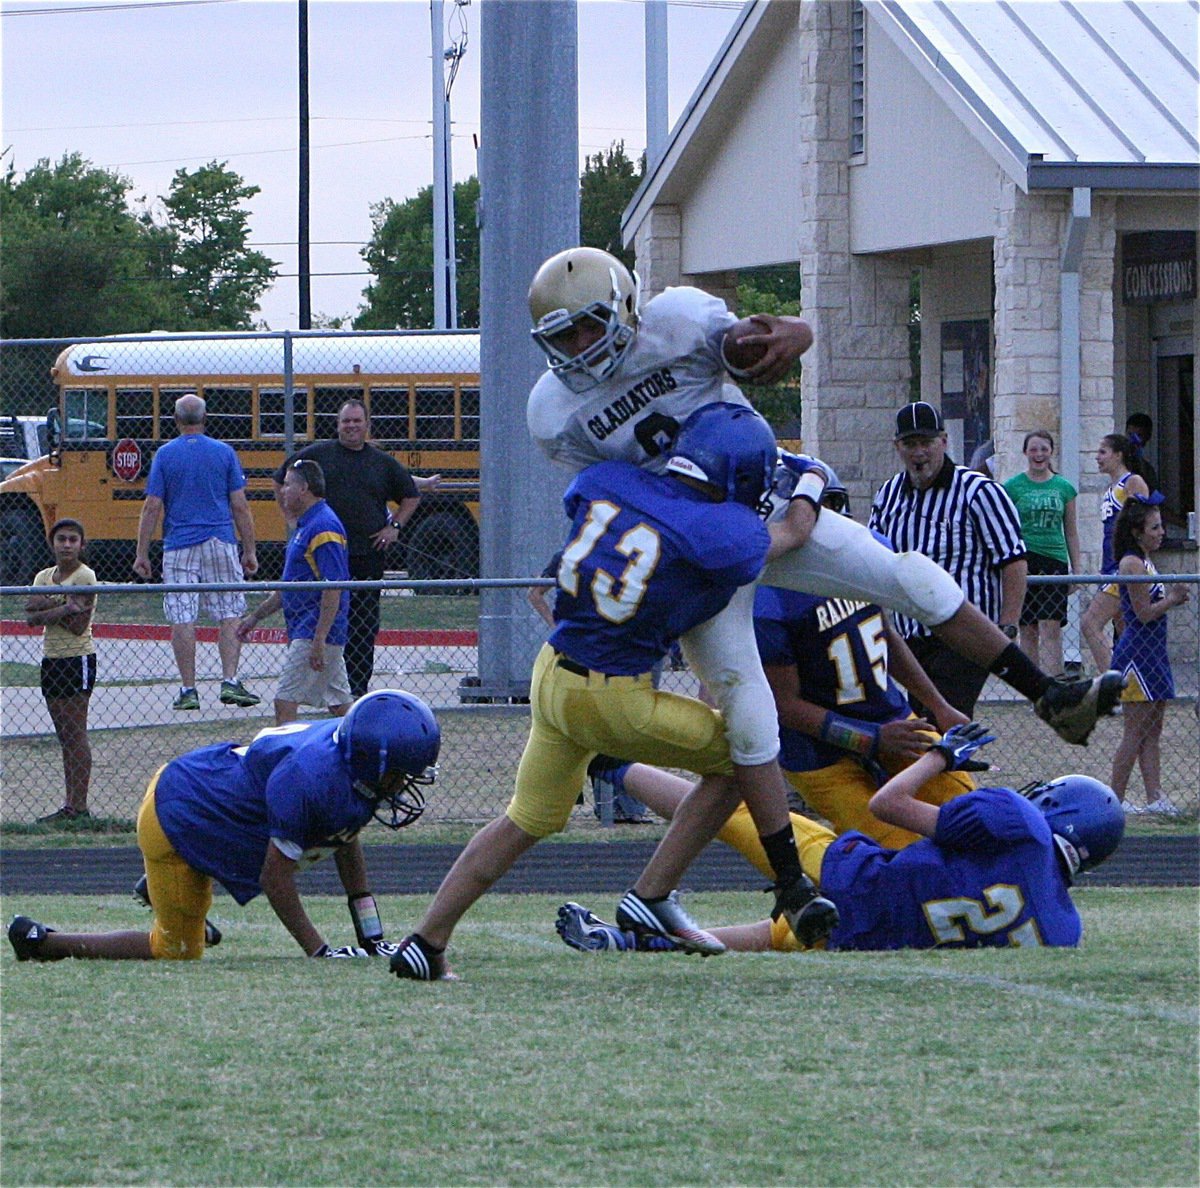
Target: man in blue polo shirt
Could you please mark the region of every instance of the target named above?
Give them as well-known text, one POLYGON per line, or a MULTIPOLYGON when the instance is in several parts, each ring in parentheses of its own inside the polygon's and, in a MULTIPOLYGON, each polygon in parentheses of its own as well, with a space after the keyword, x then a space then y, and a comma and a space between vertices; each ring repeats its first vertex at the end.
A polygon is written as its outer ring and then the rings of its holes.
MULTIPOLYGON (((349 592, 332 586, 324 590, 308 589, 273 593, 241 621, 236 632, 245 641, 253 627, 282 606, 290 642, 274 705, 277 726, 297 720, 299 705, 328 706, 331 715, 343 716, 352 702, 344 657, 348 626, 349 592)), ((344 526, 325 500, 324 474, 319 464, 311 459, 300 459, 289 464, 280 495, 285 512, 297 526, 287 545, 282 581, 349 581, 348 552, 344 526)))

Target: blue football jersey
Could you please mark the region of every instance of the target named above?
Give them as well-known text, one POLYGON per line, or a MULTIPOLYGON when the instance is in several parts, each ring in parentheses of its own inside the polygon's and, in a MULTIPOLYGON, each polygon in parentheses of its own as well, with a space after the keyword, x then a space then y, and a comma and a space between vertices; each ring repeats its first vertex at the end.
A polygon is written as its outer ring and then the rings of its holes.
POLYGON ((549 639, 551 646, 590 669, 614 675, 633 675, 649 671, 668 651, 677 637, 724 609, 738 587, 754 580, 761 569, 770 540, 765 526, 749 508, 733 502, 712 503, 673 477, 650 474, 627 462, 605 462, 587 468, 575 477, 563 500, 573 526, 558 569, 557 624, 549 639))
POLYGON ((841 835, 827 849, 821 870, 821 889, 839 908, 840 923, 831 935, 828 948, 867 950, 944 947, 1077 946, 1083 930, 1049 826, 1041 813, 1021 795, 1007 788, 985 788, 954 798, 940 808, 935 835, 893 852, 857 831, 841 835))
MULTIPOLYGON (((755 598, 755 634, 763 665, 791 665, 798 669, 801 695, 807 701, 853 718, 880 724, 908 717, 911 709, 903 692, 888 675, 888 652, 882 611, 877 605, 837 598, 824 598, 771 586, 759 586, 755 598)), ((780 724, 780 763, 784 770, 800 772, 822 769, 845 757, 846 751, 780 724)))
POLYGON ((333 738, 339 718, 308 725, 297 723, 262 731, 248 747, 226 742, 191 752, 170 762, 159 776, 154 800, 160 824, 176 852, 194 869, 221 882, 240 905, 260 894, 259 875, 272 839, 286 856, 303 864, 316 861, 354 838, 373 815, 374 804, 356 791, 333 738))

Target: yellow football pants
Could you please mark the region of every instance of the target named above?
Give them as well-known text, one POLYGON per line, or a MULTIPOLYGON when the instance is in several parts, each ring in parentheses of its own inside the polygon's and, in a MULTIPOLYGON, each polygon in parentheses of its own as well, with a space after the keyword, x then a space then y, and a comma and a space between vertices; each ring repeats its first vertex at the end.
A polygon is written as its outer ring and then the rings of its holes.
POLYGON ((150 781, 137 818, 137 839, 144 859, 148 892, 153 907, 154 919, 150 937, 151 951, 155 959, 199 959, 204 953, 205 920, 212 902, 212 884, 210 878, 193 870, 173 848, 162 829, 155 807, 155 791, 163 768, 159 768, 150 781))
POLYGON ((538 839, 563 829, 575 803, 590 760, 598 753, 617 755, 626 760, 685 770, 702 775, 731 775, 733 770, 721 715, 696 699, 655 690, 650 673, 634 676, 607 676, 593 671, 584 676, 559 667, 557 654, 544 644, 534 664, 531 687, 531 729, 517 772, 515 790, 506 815, 520 828, 538 839))

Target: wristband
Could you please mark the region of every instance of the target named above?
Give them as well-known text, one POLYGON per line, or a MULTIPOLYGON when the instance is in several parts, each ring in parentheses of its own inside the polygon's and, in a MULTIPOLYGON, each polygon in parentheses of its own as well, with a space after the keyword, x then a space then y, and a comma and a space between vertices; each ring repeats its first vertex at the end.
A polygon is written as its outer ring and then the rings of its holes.
POLYGON ((877 724, 849 718, 832 711, 828 711, 822 723, 819 736, 821 740, 855 755, 872 760, 877 758, 879 748, 880 728, 877 724))
POLYGON ((791 500, 802 499, 809 502, 819 510, 821 497, 826 485, 826 477, 817 470, 810 470, 799 476, 794 490, 791 496, 791 500))
POLYGON ((370 950, 383 938, 384 932, 376 902, 370 891, 348 896, 348 904, 359 945, 370 950))

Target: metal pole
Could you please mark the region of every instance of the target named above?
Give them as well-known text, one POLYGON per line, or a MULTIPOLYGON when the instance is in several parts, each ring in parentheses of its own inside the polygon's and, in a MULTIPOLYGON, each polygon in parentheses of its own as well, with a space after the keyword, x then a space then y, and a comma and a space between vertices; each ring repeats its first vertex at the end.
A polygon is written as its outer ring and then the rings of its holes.
POLYGON ((308 0, 299 0, 298 26, 299 90, 299 169, 298 192, 298 265, 299 301, 299 329, 311 329, 311 284, 309 242, 310 172, 309 148, 308 21, 308 0))
POLYGON ((668 37, 666 0, 645 0, 645 67, 647 172, 653 169, 665 151, 668 131, 668 37))
MULTIPOLYGON (((482 63, 481 78, 481 503, 488 511, 481 519, 483 575, 490 577, 537 576, 565 538, 567 525, 560 498, 569 476, 546 459, 530 439, 524 414, 528 393, 547 363, 530 339, 527 294, 531 277, 546 257, 578 242, 578 191, 577 10, 575 0, 490 0, 481 6, 482 63)), ((528 690, 531 664, 545 634, 519 591, 491 589, 482 592, 479 631, 479 695, 501 697, 520 696, 528 690)))
POLYGON ((447 215, 446 192, 449 185, 446 144, 447 107, 443 71, 444 53, 443 30, 443 0, 431 0, 432 111, 433 181, 433 329, 446 329, 451 326, 447 286, 447 215))

